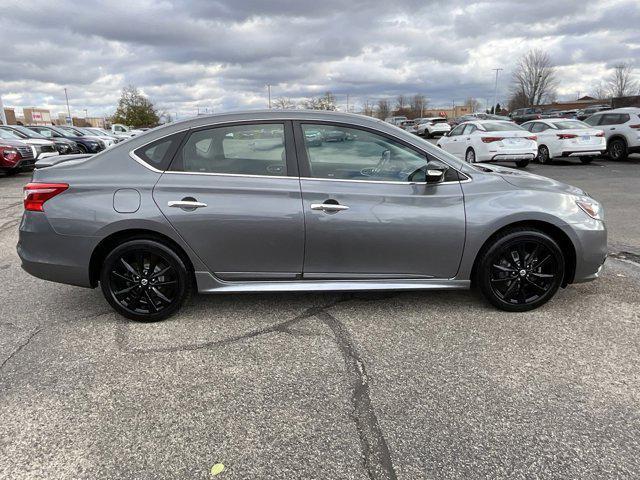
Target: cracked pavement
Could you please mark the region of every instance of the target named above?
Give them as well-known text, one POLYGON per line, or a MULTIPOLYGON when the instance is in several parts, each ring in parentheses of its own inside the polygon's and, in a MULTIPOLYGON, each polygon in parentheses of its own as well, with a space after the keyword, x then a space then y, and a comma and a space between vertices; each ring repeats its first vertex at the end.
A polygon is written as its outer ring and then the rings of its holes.
POLYGON ((523 314, 504 314, 485 304, 475 292, 332 293, 196 296, 178 316, 158 324, 132 324, 112 312, 99 292, 40 281, 22 272, 15 250, 22 187, 29 175, 0 179, 0 277, 3 286, 0 307, 0 478, 40 479, 117 478, 156 479, 207 479, 212 465, 221 461, 227 467, 218 478, 393 479, 442 478, 637 478, 640 471, 640 327, 640 224, 635 207, 639 206, 640 159, 624 163, 600 161, 588 166, 565 163, 549 166, 531 165, 531 170, 575 184, 605 203, 612 254, 603 278, 595 283, 570 286, 543 308, 523 314))

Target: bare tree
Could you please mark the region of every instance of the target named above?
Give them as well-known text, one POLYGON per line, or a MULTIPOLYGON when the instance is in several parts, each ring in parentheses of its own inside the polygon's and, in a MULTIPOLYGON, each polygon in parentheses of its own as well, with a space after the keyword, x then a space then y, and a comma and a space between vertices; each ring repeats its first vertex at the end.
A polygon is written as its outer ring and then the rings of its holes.
POLYGON ((480 103, 477 99, 472 97, 468 97, 465 101, 465 106, 469 107, 470 111, 474 112, 478 111, 480 107, 480 103))
POLYGON ((609 93, 611 97, 621 97, 633 95, 638 91, 638 84, 633 77, 633 67, 627 63, 621 63, 614 66, 614 71, 609 78, 607 82, 609 93))
POLYGON ((382 99, 377 102, 378 116, 378 118, 383 119, 387 118, 391 112, 391 108, 389 100, 385 99, 382 99))
POLYGON ((281 97, 274 99, 272 103, 274 109, 293 109, 296 107, 295 102, 294 102, 289 98, 284 97, 281 97))
POLYGON ((412 96, 410 103, 410 108, 414 117, 418 117, 422 116, 423 111, 427 106, 428 102, 425 96, 421 94, 416 94, 412 96))
POLYGON ((335 111, 337 108, 335 104, 335 96, 330 92, 326 92, 324 96, 311 98, 301 101, 303 108, 314 110, 326 110, 335 111))
POLYGON ((557 82, 555 67, 552 65, 550 57, 547 52, 535 48, 520 58, 513 75, 513 79, 512 98, 517 98, 521 100, 526 97, 527 107, 537 105, 549 99, 554 93, 557 82))
POLYGON ((363 104, 362 114, 373 117, 374 115, 374 104, 370 103, 368 99, 367 98, 363 104))
POLYGON ((514 90, 511 95, 508 102, 508 111, 512 111, 516 109, 528 107, 530 105, 527 97, 522 90, 514 90))
POLYGON ((396 97, 396 109, 401 111, 405 109, 407 104, 407 101, 404 95, 401 94, 396 97))
POLYGON ((608 86, 602 82, 599 82, 591 87, 589 95, 594 98, 599 99, 606 99, 610 98, 608 86))

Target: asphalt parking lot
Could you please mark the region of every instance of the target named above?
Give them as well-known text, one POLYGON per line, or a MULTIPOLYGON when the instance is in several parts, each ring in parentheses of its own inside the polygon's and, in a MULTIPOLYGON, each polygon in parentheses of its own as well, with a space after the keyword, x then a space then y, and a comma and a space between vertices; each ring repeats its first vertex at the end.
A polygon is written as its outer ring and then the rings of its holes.
POLYGON ((0 471, 0 479, 210 478, 211 465, 222 462, 226 468, 217 478, 252 479, 583 478, 637 478, 640 471, 640 227, 638 220, 640 157, 621 163, 599 160, 588 166, 568 161, 549 166, 531 165, 529 170, 577 185, 604 203, 612 255, 600 281, 568 287, 541 309, 523 314, 505 314, 490 307, 474 292, 366 294, 274 294, 194 297, 180 315, 158 324, 132 324, 112 312, 100 292, 39 281, 22 271, 15 250, 19 218, 22 212, 21 187, 30 177, 0 178, 0 471))

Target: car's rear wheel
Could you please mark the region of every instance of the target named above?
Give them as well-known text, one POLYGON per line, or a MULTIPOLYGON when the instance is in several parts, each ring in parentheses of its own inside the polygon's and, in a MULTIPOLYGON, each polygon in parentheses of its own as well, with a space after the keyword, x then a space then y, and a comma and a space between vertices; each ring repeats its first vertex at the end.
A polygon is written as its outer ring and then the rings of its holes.
POLYGON ((542 305, 554 296, 563 281, 565 272, 565 260, 562 252, 556 241, 541 231, 525 228, 519 228, 507 231, 496 238, 481 252, 476 270, 476 281, 485 298, 496 307, 503 310, 520 312, 534 309, 542 305))
POLYGON ((608 153, 612 160, 619 161, 625 160, 628 155, 626 142, 620 138, 615 138, 609 142, 608 149, 608 153))
POLYGON ((548 149, 545 145, 540 145, 538 148, 538 154, 537 159, 539 163, 544 164, 548 164, 552 163, 552 159, 550 155, 550 153, 548 149))
POLYGON ((136 239, 121 244, 113 249, 104 260, 100 276, 101 289, 106 299, 117 312, 131 320, 150 322, 162 320, 170 316, 179 309, 191 293, 191 281, 185 263, 177 253, 169 247, 155 240, 147 239, 136 239))
POLYGON ((590 164, 593 160, 595 158, 591 157, 580 157, 580 160, 582 164, 590 164))
POLYGON ((472 164, 476 162, 476 158, 475 151, 471 148, 470 148, 466 151, 465 158, 465 159, 467 162, 472 164))
POLYGON ((523 160, 516 161, 516 166, 519 168, 524 168, 528 166, 531 160, 525 159, 523 160))

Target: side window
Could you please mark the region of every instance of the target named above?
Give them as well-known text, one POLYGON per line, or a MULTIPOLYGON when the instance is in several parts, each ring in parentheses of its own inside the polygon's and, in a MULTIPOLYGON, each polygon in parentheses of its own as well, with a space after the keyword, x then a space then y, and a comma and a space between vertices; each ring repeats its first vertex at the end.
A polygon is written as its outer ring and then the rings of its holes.
POLYGON ((616 125, 624 123, 629 120, 629 116, 625 114, 604 114, 600 123, 600 125, 616 125))
POLYGON ((546 130, 546 125, 539 122, 537 122, 533 124, 529 131, 533 133, 538 133, 543 131, 546 130))
POLYGON ((590 117, 589 117, 583 121, 589 125, 594 126, 598 125, 602 117, 602 115, 594 115, 590 117))
POLYGON ((184 133, 179 133, 159 139, 151 143, 141 147, 134 151, 135 155, 152 167, 161 170, 166 170, 171 160, 175 154, 180 142, 184 136, 184 133))
POLYGON ((465 127, 465 125, 458 125, 450 132, 449 136, 456 136, 461 135, 465 127))
POLYGON ((469 124, 467 124, 464 129, 463 134, 464 135, 468 135, 472 133, 477 129, 475 125, 469 124))
POLYGON ((249 124, 215 127, 196 131, 191 134, 179 151, 176 160, 172 165, 172 170, 178 170, 197 173, 211 173, 245 175, 287 176, 284 134, 284 125, 276 123, 266 124, 249 124))
POLYGON ((339 126, 316 124, 303 124, 302 129, 311 176, 315 178, 350 180, 398 181, 405 182, 410 181, 410 176, 427 164, 426 156, 388 137, 369 131, 339 126))

